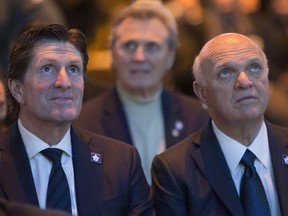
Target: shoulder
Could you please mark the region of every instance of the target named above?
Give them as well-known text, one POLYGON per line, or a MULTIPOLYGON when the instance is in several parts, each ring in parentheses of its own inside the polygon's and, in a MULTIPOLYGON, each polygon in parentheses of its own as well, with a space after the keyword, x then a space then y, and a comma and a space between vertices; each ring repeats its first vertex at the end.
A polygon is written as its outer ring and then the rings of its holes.
POLYGON ((173 90, 164 89, 163 92, 164 97, 166 96, 167 98, 167 96, 171 98, 171 100, 180 100, 184 102, 190 103, 194 103, 194 102, 198 103, 200 102, 199 99, 192 96, 189 96, 173 90))
POLYGON ((196 143, 195 140, 199 134, 196 132, 198 134, 193 134, 188 137, 155 157, 152 164, 152 172, 153 178, 162 178, 163 181, 169 181, 169 178, 175 178, 181 181, 189 176, 197 175, 198 170, 197 165, 194 160, 193 155, 199 147, 196 143), (163 179, 161 175, 165 176, 163 179))
POLYGON ((111 90, 109 91, 104 93, 96 97, 89 100, 84 103, 83 104, 81 112, 86 110, 88 110, 92 108, 95 109, 93 108, 102 107, 105 103, 105 101, 110 100, 113 98, 113 91, 111 90))
POLYGON ((76 127, 73 127, 73 128, 82 141, 86 143, 91 147, 97 148, 103 150, 110 150, 114 152, 114 153, 118 151, 125 152, 131 152, 135 151, 135 147, 132 146, 123 142, 98 134, 94 133, 84 129, 76 127))
POLYGON ((75 132, 73 136, 74 141, 72 141, 72 145, 74 145, 74 154, 76 154, 80 157, 84 155, 84 157, 90 156, 94 153, 101 157, 101 162, 104 172, 109 176, 129 176, 128 172, 136 167, 137 172, 141 167, 140 157, 138 152, 135 147, 114 139, 110 138, 81 129, 77 128, 73 128, 75 132), (126 167, 120 170, 119 167, 126 167), (78 138, 80 141, 76 142, 78 138))
POLYGON ((202 135, 201 130, 192 134, 175 145, 171 147, 156 157, 162 158, 170 163, 179 163, 179 161, 184 161, 189 158, 191 154, 198 149, 200 142, 200 140, 202 135))
POLYGON ((82 108, 80 114, 77 119, 73 122, 74 125, 94 131, 98 131, 100 126, 101 129, 101 121, 102 117, 106 115, 105 113, 109 112, 108 113, 113 111, 113 107, 118 107, 112 104, 114 104, 116 100, 113 92, 112 90, 89 100, 84 103, 83 102, 82 108), (94 129, 97 128, 97 130, 94 129))
POLYGON ((188 96, 181 93, 175 91, 165 90, 163 92, 163 100, 169 103, 173 106, 178 107, 185 111, 185 110, 189 110, 190 113, 192 109, 194 112, 199 111, 207 113, 202 107, 202 104, 200 100, 199 99, 192 96, 188 96))
POLYGON ((18 127, 18 125, 15 121, 10 127, 5 130, 0 132, 0 149, 3 149, 9 146, 10 143, 14 141, 19 141, 19 140, 21 136, 18 127))
POLYGON ((288 128, 286 127, 285 127, 271 123, 266 121, 267 130, 268 132, 268 136, 271 137, 278 139, 287 140, 288 142, 288 128))
POLYGON ((83 103, 81 111, 79 116, 76 120, 76 122, 82 121, 83 120, 87 120, 94 119, 97 117, 99 117, 105 113, 115 112, 115 108, 116 109, 121 105, 120 103, 115 89, 112 89, 102 94, 83 103))

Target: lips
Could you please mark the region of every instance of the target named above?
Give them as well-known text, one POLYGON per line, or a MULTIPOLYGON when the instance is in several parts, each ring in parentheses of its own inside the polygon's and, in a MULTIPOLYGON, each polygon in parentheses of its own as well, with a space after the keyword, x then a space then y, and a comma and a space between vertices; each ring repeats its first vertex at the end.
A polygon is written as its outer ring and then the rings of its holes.
POLYGON ((147 70, 131 70, 131 73, 134 74, 147 74, 150 72, 147 70))
POLYGON ((257 100, 257 97, 256 97, 252 95, 247 95, 249 96, 243 96, 236 100, 236 102, 241 102, 252 101, 257 100))
POLYGON ((70 103, 74 100, 72 99, 74 98, 65 96, 61 96, 59 97, 55 97, 51 99, 53 102, 58 103, 64 104, 65 103, 70 103))

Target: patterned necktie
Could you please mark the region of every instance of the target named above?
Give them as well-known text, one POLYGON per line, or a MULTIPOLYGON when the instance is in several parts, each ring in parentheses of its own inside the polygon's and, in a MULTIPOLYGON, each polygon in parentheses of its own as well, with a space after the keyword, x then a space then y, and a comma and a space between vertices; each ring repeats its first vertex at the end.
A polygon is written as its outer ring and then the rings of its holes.
POLYGON ((47 193, 46 207, 49 208, 59 209, 70 212, 71 214, 71 204, 69 188, 68 182, 65 174, 61 164, 61 160, 62 150, 53 148, 48 148, 40 152, 48 159, 53 162, 53 164, 50 175, 49 180, 48 186, 47 193))
POLYGON ((245 154, 244 155, 241 160, 241 162, 245 167, 245 171, 242 178, 241 182, 240 191, 240 197, 242 204, 244 210, 247 216, 269 216, 271 215, 269 206, 265 192, 261 181, 254 166, 254 162, 256 158, 256 157, 250 150, 246 150, 245 154))

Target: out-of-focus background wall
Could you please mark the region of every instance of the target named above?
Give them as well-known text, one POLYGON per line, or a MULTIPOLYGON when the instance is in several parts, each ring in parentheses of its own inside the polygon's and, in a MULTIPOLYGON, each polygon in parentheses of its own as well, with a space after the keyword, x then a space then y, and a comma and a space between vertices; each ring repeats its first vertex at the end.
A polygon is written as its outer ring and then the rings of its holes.
MULTIPOLYGON (((177 20, 179 27, 179 37, 180 41, 174 66, 165 83, 171 88, 193 97, 191 69, 195 56, 206 41, 218 34, 228 32, 238 32, 249 36, 260 44, 268 57, 270 69, 271 91, 271 97, 266 116, 271 121, 288 126, 288 0, 165 0, 163 1, 172 12, 177 20)), ((89 52, 88 78, 86 82, 84 102, 104 92, 111 87, 114 81, 114 74, 110 67, 109 36, 113 19, 120 9, 132 2, 131 0, 17 0, 0 0, 0 63, 5 75, 8 67, 9 51, 14 40, 26 26, 36 23, 61 23, 70 28, 77 28, 83 31, 88 38, 89 52)))

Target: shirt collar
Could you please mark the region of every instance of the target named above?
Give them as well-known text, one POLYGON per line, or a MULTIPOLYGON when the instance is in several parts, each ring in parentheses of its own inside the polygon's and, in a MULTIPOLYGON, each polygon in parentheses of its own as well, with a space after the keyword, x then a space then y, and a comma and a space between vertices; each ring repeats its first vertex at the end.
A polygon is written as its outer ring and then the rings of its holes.
POLYGON ((217 128, 216 124, 212 121, 212 123, 213 129, 218 140, 228 165, 231 172, 234 172, 239 164, 241 159, 245 153, 246 149, 248 149, 253 152, 259 161, 267 168, 269 167, 269 154, 270 156, 268 137, 267 130, 266 126, 264 122, 263 123, 258 134, 254 140, 248 148, 244 145, 234 140, 223 133, 217 128))
MULTIPOLYGON (((18 124, 20 133, 29 158, 30 159, 43 150, 50 147, 50 145, 45 142, 33 134, 24 127, 19 118, 18 120, 18 124)), ((64 136, 60 141, 58 144, 51 146, 51 149, 52 148, 56 148, 60 149, 64 152, 70 156, 72 156, 71 140, 70 127, 69 129, 64 136)))

